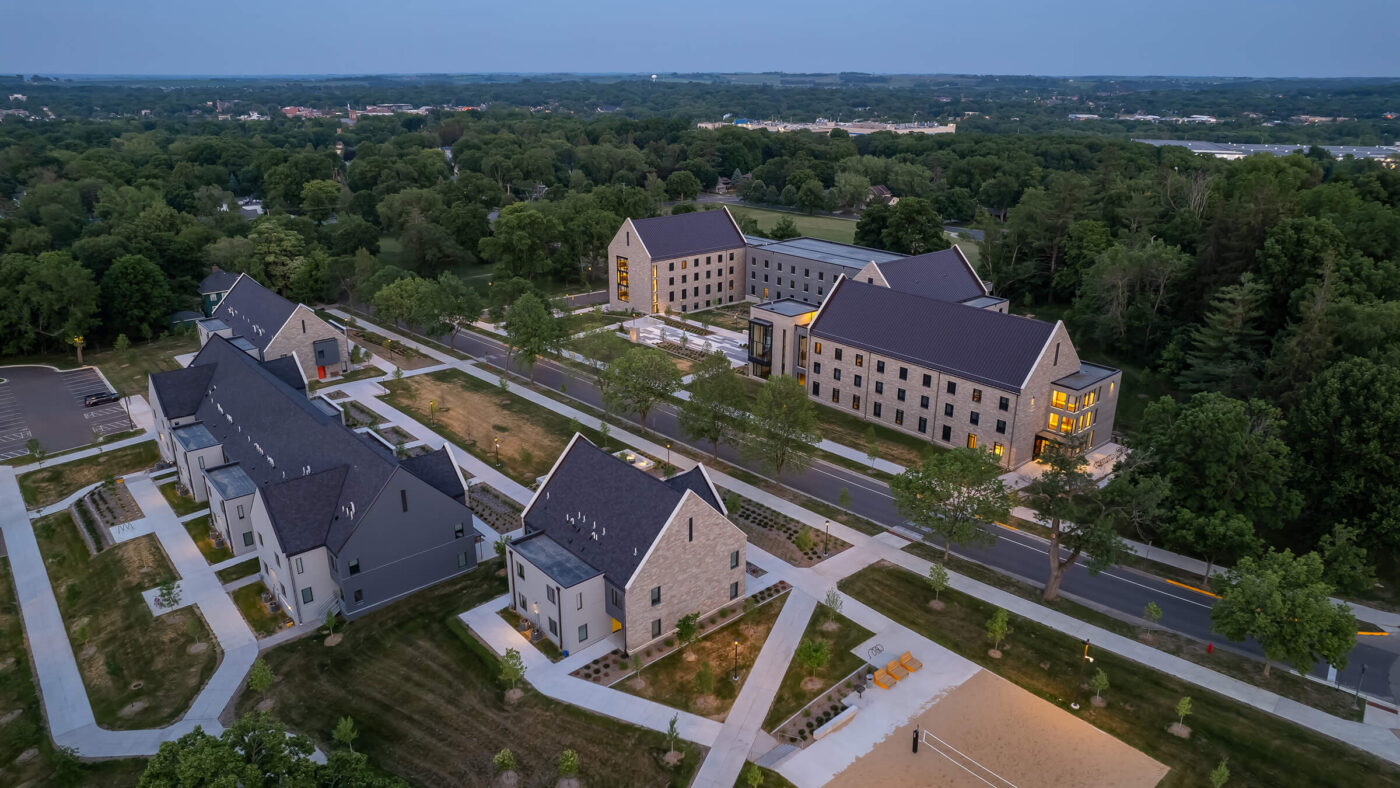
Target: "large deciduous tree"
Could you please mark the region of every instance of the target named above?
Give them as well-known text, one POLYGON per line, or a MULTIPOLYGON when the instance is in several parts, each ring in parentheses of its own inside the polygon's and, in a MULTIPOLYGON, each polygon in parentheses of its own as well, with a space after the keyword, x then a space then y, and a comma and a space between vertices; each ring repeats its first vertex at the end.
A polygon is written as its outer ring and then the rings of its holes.
POLYGON ((680 428, 691 438, 712 442, 712 456, 717 458, 718 444, 723 441, 731 441, 744 433, 747 423, 747 396, 743 382, 733 371, 730 360, 723 354, 716 352, 706 356, 696 364, 689 389, 690 399, 682 404, 678 415, 680 428))
POLYGON ((508 343, 516 359, 529 367, 532 383, 535 364, 538 358, 556 350, 564 339, 557 320, 548 304, 533 293, 526 293, 514 302, 507 311, 504 323, 508 343))
POLYGON ((557 219, 525 203, 516 203, 503 208, 492 228, 492 235, 481 239, 479 247, 482 256, 499 264, 502 276, 518 276, 531 279, 553 271, 551 251, 552 245, 560 240, 563 234, 563 227, 557 219))
POLYGON ((1212 623, 1217 631, 1236 642, 1254 637, 1263 648, 1266 656, 1264 675, 1268 677, 1273 661, 1284 662, 1307 674, 1319 658, 1338 668, 1344 668, 1356 638, 1356 622, 1348 606, 1331 602, 1332 586, 1325 582, 1323 560, 1314 552, 1295 557, 1291 551, 1271 551, 1258 559, 1242 558, 1229 573, 1214 579, 1213 588, 1221 597, 1211 610, 1212 623))
POLYGON ((643 427, 647 427, 647 417, 652 409, 680 388, 682 375, 667 353, 657 348, 638 346, 630 349, 612 362, 602 374, 607 378, 604 394, 605 402, 609 408, 638 413, 641 417, 643 427))
POLYGON ((809 465, 815 451, 815 444, 821 440, 815 404, 807 397, 804 386, 791 376, 775 376, 767 380, 758 391, 751 421, 750 438, 744 445, 747 454, 772 468, 776 476, 780 477, 785 468, 804 468, 809 465))
POLYGON ((155 263, 140 255, 126 255, 116 260, 103 278, 101 286, 102 303, 108 331, 149 337, 157 333, 169 323, 173 299, 167 276, 155 263))
POLYGON ((31 352, 39 349, 46 339, 53 343, 68 343, 72 337, 85 335, 94 326, 99 304, 99 289, 91 273, 66 253, 46 252, 36 257, 12 253, 0 256, 0 333, 0 350, 6 353, 31 352))
POLYGON ((306 182, 302 187, 300 195, 302 212, 319 225, 323 223, 335 213, 341 202, 344 189, 341 184, 333 180, 321 179, 306 182))
POLYGON ((996 537, 986 524, 1009 517, 1013 496, 1000 477, 1003 471, 989 453, 977 449, 959 448, 930 455, 918 466, 912 467, 895 477, 890 484, 896 507, 902 515, 918 526, 939 536, 944 541, 944 560, 947 561, 952 544, 990 544, 996 537))
POLYGON ((928 200, 920 197, 904 197, 896 204, 890 214, 881 236, 882 248, 902 254, 917 255, 949 248, 951 244, 944 232, 941 218, 928 200))

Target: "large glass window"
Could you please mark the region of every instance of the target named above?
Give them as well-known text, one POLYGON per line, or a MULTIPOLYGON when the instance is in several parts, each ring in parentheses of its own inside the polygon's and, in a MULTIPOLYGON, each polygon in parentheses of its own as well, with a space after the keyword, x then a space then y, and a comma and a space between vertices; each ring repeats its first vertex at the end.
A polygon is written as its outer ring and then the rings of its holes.
POLYGON ((617 271, 617 296, 620 301, 629 301, 629 262, 627 257, 618 256, 616 259, 617 271))

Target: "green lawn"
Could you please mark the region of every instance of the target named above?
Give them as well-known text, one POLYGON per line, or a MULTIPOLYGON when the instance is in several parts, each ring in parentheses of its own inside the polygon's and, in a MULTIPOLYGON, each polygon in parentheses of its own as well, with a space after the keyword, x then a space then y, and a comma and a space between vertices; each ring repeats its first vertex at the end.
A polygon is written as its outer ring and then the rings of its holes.
POLYGON ((208 503, 196 501, 191 494, 182 495, 178 490, 179 484, 178 479, 172 479, 160 484, 158 488, 164 497, 171 506, 177 516, 182 516, 210 508, 208 503))
MULTIPOLYGON (((778 773, 762 766, 758 768, 763 777, 760 788, 796 788, 796 786, 778 773)), ((747 763, 735 783, 734 788, 748 788, 748 784, 744 779, 744 775, 750 766, 757 764, 747 763)))
POLYGON ((841 589, 860 601, 876 606, 889 617, 1065 709, 1072 700, 1082 705, 1078 716, 1173 768, 1160 785, 1169 787, 1208 785, 1207 774, 1223 759, 1228 758, 1232 786, 1346 786, 1390 784, 1400 779, 1400 771, 1378 759, 1273 716, 1098 648, 1094 668, 1104 670, 1111 680, 1106 709, 1090 707, 1080 641, 1012 613, 1011 630, 1000 660, 990 659, 984 625, 996 607, 951 589, 941 593, 947 608, 938 613, 927 607, 932 594, 923 578, 901 568, 882 563, 864 569, 840 582, 841 589), (1186 721, 1193 730, 1191 739, 1180 739, 1164 729, 1176 719, 1174 708, 1182 696, 1192 697, 1194 712, 1186 721))
POLYGON ((604 311, 591 310, 585 313, 569 315, 559 320, 559 327, 564 336, 570 336, 580 332, 615 324, 628 319, 629 315, 604 311))
POLYGON ((0 709, 4 709, 7 721, 0 731, 0 784, 12 786, 41 786, 79 783, 94 786, 135 785, 145 767, 145 761, 140 759, 92 762, 80 765, 71 779, 60 773, 53 745, 45 730, 45 722, 26 647, 8 558, 0 558, 0 662, 8 665, 0 674, 0 709), (36 756, 20 761, 20 755, 29 750, 37 751, 36 756))
POLYGON ((504 702, 498 659, 463 628, 455 615, 505 593, 507 586, 498 558, 463 576, 422 591, 343 626, 344 642, 329 648, 316 636, 275 648, 263 655, 279 681, 263 696, 247 690, 236 702, 240 714, 269 699, 272 713, 325 748, 331 744, 330 733, 340 716, 352 716, 359 731, 354 749, 366 753, 372 763, 416 785, 488 785, 493 782, 492 756, 507 746, 515 754, 521 786, 553 785, 558 752, 570 747, 579 753, 582 783, 587 786, 687 786, 700 757, 693 745, 683 745, 686 755, 678 771, 670 770, 659 761, 666 748, 664 736, 548 699, 525 686, 525 696, 513 706, 504 702))
POLYGON ((124 354, 110 348, 97 352, 85 353, 84 362, 98 367, 117 392, 127 396, 139 394, 146 395, 149 389, 149 374, 180 368, 174 359, 175 355, 196 352, 199 348, 197 336, 191 328, 191 333, 173 336, 148 342, 133 338, 133 345, 124 354))
POLYGON ((186 521, 183 525, 209 564, 213 565, 233 557, 233 551, 226 545, 222 547, 216 547, 209 534, 210 526, 210 516, 206 515, 186 521))
POLYGON ((30 508, 45 506, 63 499, 87 485, 104 480, 108 476, 119 476, 150 467, 160 459, 158 446, 153 440, 140 443, 66 463, 47 465, 43 468, 20 475, 18 479, 26 506, 30 508))
POLYGON ((592 359, 606 363, 610 363, 633 347, 640 347, 615 332, 606 331, 592 334, 585 338, 572 339, 565 343, 565 348, 592 359))
MULTIPOLYGON (((618 682, 613 688, 676 708, 716 719, 722 719, 726 716, 788 597, 783 594, 745 614, 714 617, 713 627, 684 649, 679 648, 653 662, 646 652, 632 655, 645 661, 640 682, 631 678, 618 682), (710 672, 712 686, 706 691, 697 684, 697 677, 707 666, 710 672), (730 680, 737 662, 739 681, 730 680)), ((737 602, 729 607, 736 611, 741 608, 737 602)))
POLYGON ((261 600, 261 595, 268 591, 266 585, 260 581, 236 589, 231 594, 235 604, 258 637, 264 637, 277 633, 291 624, 291 620, 284 612, 271 613, 261 600))
POLYGON ((65 512, 36 521, 34 529, 98 724, 114 729, 140 729, 167 725, 180 717, 214 670, 219 652, 217 643, 196 611, 188 606, 154 618, 140 594, 177 576, 154 535, 138 537, 91 556, 70 515, 65 512))
POLYGON ((853 243, 857 220, 837 217, 809 215, 802 213, 729 205, 729 209, 736 219, 753 218, 758 222, 761 234, 771 230, 782 218, 792 218, 801 235, 849 244, 853 243))
POLYGON ((838 613, 833 619, 825 605, 819 605, 802 636, 802 640, 819 639, 827 641, 831 649, 831 657, 824 667, 812 673, 793 660, 789 665, 763 725, 764 730, 772 730, 786 721, 814 699, 863 666, 866 660, 850 652, 858 645, 871 637, 872 633, 838 613), (802 686, 811 675, 819 681, 808 683, 807 689, 802 686))
POLYGON ((216 575, 223 585, 250 575, 255 574, 259 571, 259 563, 257 558, 255 557, 218 571, 216 575))
MULTIPOLYGON (((83 446, 79 446, 59 452, 45 454, 45 462, 57 461, 67 455, 77 452, 86 450, 98 444, 109 444, 135 437, 141 434, 142 430, 127 430, 122 432, 105 435, 100 441, 83 446)), ((0 461, 0 465, 15 466, 29 465, 36 461, 31 454, 25 454, 0 461)))
MULTIPOLYGON (((873 427, 877 438, 879 457, 905 466, 918 465, 925 454, 943 450, 932 442, 887 426, 863 420, 853 411, 832 407, 820 402, 814 403, 819 422, 821 437, 867 453, 871 447, 867 435, 873 427)), ((918 390, 911 388, 905 424, 917 423, 918 414, 925 411, 918 410, 918 390)))

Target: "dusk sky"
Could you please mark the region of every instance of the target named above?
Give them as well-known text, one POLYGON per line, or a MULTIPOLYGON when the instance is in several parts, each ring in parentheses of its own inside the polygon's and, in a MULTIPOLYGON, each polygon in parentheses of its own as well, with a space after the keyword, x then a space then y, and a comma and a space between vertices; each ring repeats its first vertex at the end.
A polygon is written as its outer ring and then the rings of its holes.
POLYGON ((469 72, 660 72, 739 71, 1030 74, 1061 75, 1400 76, 1400 3, 1393 0, 1334 0, 1324 3, 1289 0, 1181 0, 1173 3, 1115 0, 963 2, 854 2, 767 0, 617 1, 520 0, 486 3, 463 0, 423 0, 310 2, 305 0, 197 2, 187 0, 10 0, 0 4, 0 71, 34 73, 153 74, 287 74, 469 72))

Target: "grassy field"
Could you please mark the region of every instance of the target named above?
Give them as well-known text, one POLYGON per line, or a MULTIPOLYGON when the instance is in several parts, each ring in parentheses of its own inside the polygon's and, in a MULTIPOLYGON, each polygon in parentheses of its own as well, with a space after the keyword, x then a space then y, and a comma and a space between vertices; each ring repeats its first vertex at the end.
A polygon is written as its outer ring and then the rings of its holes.
POLYGON ((320 638, 302 639, 264 654, 278 680, 265 696, 246 691, 236 702, 240 715, 265 701, 274 715, 327 748, 338 717, 352 716, 360 733, 354 746, 375 764, 417 785, 488 785, 493 781, 492 756, 506 746, 515 754, 521 786, 553 785, 558 752, 570 747, 579 753, 582 783, 589 786, 686 786, 701 756, 693 746, 685 745, 686 756, 676 772, 659 762, 666 748, 664 736, 552 701, 526 687, 525 697, 511 707, 504 702, 497 658, 465 631, 454 615, 507 592, 497 559, 471 573, 420 592, 343 626, 343 643, 326 648, 320 638))
POLYGON ((791 218, 801 235, 849 244, 853 242, 857 221, 853 219, 790 212, 731 205, 730 210, 736 219, 752 218, 758 222, 762 234, 772 230, 775 225, 783 218, 791 218))
POLYGON ((1104 670, 1111 682, 1105 709, 1090 707, 1080 641, 1012 613, 1011 630, 1000 661, 989 658, 985 625, 995 607, 951 589, 942 593, 946 608, 938 613, 927 607, 932 594, 923 578, 901 568, 882 563, 864 569, 840 582, 842 590, 864 603, 876 605, 890 617, 1064 709, 1072 700, 1082 704, 1078 716, 1173 768, 1161 784, 1166 787, 1208 785, 1207 774, 1223 759, 1228 758, 1232 786, 1345 786, 1391 784, 1400 779, 1400 771, 1378 759, 1260 711, 1098 648, 1094 668, 1104 670), (1165 731, 1176 718, 1174 706, 1184 695, 1192 698, 1194 712, 1186 721, 1194 733, 1184 740, 1165 731))
MULTIPOLYGON (((951 555, 946 565, 954 571, 1123 636, 1142 639, 1158 649, 1210 668, 1216 671, 1334 715, 1360 722, 1363 716, 1350 694, 1328 685, 1315 682, 1281 669, 1272 671, 1269 677, 1263 677, 1261 663, 1255 659, 1223 649, 1207 653, 1207 643, 1168 631, 1149 629, 1064 598, 1048 603, 1041 602, 1041 590, 976 563, 951 555)), ((904 550, 927 560, 943 562, 942 550, 929 544, 911 543, 904 550)))
POLYGON ((580 338, 572 339, 565 343, 565 348, 590 358, 606 363, 610 363, 636 345, 615 332, 599 332, 591 335, 587 338, 580 338))
MULTIPOLYGON (((758 767, 763 777, 760 788, 796 788, 796 786, 778 773, 764 767, 758 767)), ((744 769, 735 783, 733 788, 748 788, 748 784, 744 779, 744 775, 751 764, 746 763, 744 769)))
POLYGON ((206 515, 186 521, 183 525, 209 564, 216 564, 233 557, 233 551, 226 545, 222 547, 216 547, 209 535, 210 521, 210 516, 206 515))
POLYGON ((182 516, 210 508, 208 503, 196 501, 192 495, 182 494, 178 491, 179 483, 177 479, 173 479, 161 484, 158 488, 164 497, 171 506, 177 516, 182 516))
POLYGON ((151 373, 176 369, 180 366, 174 360, 175 355, 196 352, 199 348, 197 335, 192 330, 189 334, 172 336, 147 342, 136 339, 125 354, 112 349, 95 352, 85 353, 84 362, 98 367, 117 392, 126 395, 146 395, 149 389, 148 378, 151 373))
MULTIPOLYGON (((499 439, 499 456, 503 472, 527 487, 549 470, 574 432, 569 419, 458 370, 452 369, 383 383, 389 391, 386 401, 447 436, 455 443, 484 461, 495 463, 497 453, 493 439, 499 439), (434 425, 428 413, 428 401, 435 401, 440 408, 434 425)), ((601 445, 601 437, 591 429, 578 427, 589 439, 601 445)))
MULTIPOLYGON (((930 441, 877 423, 864 421, 851 411, 831 407, 822 403, 815 403, 822 437, 855 449, 868 452, 870 447, 867 435, 873 426, 878 442, 879 457, 906 466, 921 464, 924 454, 942 450, 930 441)), ((910 389, 906 420, 906 424, 917 423, 918 414, 925 412, 918 409, 917 390, 910 389)))
POLYGON ((854 622, 838 614, 833 618, 824 605, 819 605, 802 636, 802 640, 821 639, 830 643, 831 657, 825 666, 811 674, 794 660, 789 664, 763 725, 764 730, 773 730, 816 698, 865 664, 864 659, 851 653, 852 649, 872 636, 870 632, 854 622))
POLYGON ((559 326, 562 333, 567 337, 577 333, 616 324, 628 319, 629 315, 599 310, 591 310, 581 314, 568 315, 560 319, 559 326))
POLYGON ((8 558, 0 558, 0 660, 6 667, 0 674, 0 715, 6 722, 0 732, 0 785, 17 786, 75 785, 80 784, 95 786, 135 785, 145 767, 144 760, 135 759, 78 764, 70 774, 60 761, 46 732, 39 696, 33 681, 28 651, 26 647, 8 558))
POLYGON ((261 595, 269 589, 260 581, 236 589, 231 595, 236 605, 253 631, 260 637, 265 637, 276 633, 292 623, 290 618, 284 612, 271 613, 261 600, 261 595))
POLYGON ((725 718, 788 597, 784 594, 736 618, 731 615, 727 624, 721 619, 686 649, 678 649, 644 666, 641 679, 630 678, 614 685, 615 689, 717 720, 725 718), (707 692, 697 685, 697 676, 708 665, 713 686, 707 692), (739 643, 737 651, 738 681, 730 680, 736 659, 735 640, 739 643))
POLYGON ((221 583, 228 583, 241 578, 257 573, 259 569, 258 558, 254 557, 218 571, 216 575, 221 583))
POLYGON ((140 593, 177 577, 155 536, 143 536, 114 546, 93 557, 88 552, 69 513, 65 512, 36 521, 34 529, 98 724, 113 729, 135 729, 165 726, 180 717, 216 668, 219 646, 194 608, 185 607, 154 618, 140 593))
POLYGON ((104 480, 108 475, 117 476, 147 468, 159 460, 159 449, 154 440, 140 443, 70 462, 51 465, 20 475, 18 479, 26 506, 32 508, 54 503, 90 484, 104 480))

